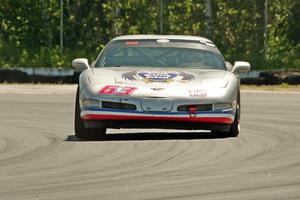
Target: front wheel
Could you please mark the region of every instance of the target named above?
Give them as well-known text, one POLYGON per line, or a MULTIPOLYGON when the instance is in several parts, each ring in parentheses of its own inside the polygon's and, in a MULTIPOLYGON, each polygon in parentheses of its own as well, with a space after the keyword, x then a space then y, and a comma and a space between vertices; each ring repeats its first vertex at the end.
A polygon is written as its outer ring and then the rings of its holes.
POLYGON ((76 95, 75 108, 74 127, 75 132, 75 136, 81 139, 87 140, 91 140, 104 139, 106 135, 106 128, 85 128, 84 124, 80 116, 80 112, 79 95, 79 86, 77 89, 76 95))
POLYGON ((217 137, 237 137, 239 135, 240 129, 239 121, 237 115, 236 113, 235 118, 235 119, 233 123, 232 125, 231 123, 230 130, 226 132, 224 131, 212 131, 213 134, 217 137))
POLYGON ((231 124, 230 130, 228 132, 212 131, 212 133, 218 136, 231 137, 237 137, 239 135, 240 131, 240 124, 239 124, 241 112, 240 103, 240 94, 238 94, 238 96, 236 110, 235 116, 233 124, 231 124))
POLYGON ((230 128, 229 132, 225 132, 225 135, 229 137, 237 137, 239 134, 240 130, 240 126, 238 117, 237 113, 239 112, 237 110, 236 113, 234 121, 230 128))

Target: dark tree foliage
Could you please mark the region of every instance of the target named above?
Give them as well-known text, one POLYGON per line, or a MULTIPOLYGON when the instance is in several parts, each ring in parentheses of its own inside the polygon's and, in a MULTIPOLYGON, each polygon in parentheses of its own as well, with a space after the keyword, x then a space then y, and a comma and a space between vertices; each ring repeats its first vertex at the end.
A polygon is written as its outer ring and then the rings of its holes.
MULTIPOLYGON (((76 57, 86 57, 91 60, 95 58, 107 42, 112 38, 118 35, 133 34, 160 34, 160 0, 63 0, 64 26, 63 30, 64 42, 63 55, 60 54, 60 0, 1 0, 0 9, 0 67, 69 67, 72 60, 76 57)), ((195 35, 208 37, 215 42, 228 61, 245 60, 249 61, 254 69, 277 68, 300 68, 300 63, 300 1, 290 0, 268 0, 267 34, 265 38, 265 0, 211 0, 212 12, 212 19, 207 19, 205 0, 163 0, 164 5, 163 16, 163 34, 195 35)))

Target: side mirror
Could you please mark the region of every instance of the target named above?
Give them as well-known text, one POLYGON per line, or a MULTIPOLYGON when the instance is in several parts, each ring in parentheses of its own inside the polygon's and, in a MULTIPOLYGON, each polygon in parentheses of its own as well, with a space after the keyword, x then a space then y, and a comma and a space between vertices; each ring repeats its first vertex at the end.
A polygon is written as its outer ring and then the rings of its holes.
POLYGON ((230 62, 226 61, 225 62, 225 63, 227 71, 230 71, 231 72, 233 68, 233 66, 230 62))
POLYGON ((250 67, 250 63, 242 61, 236 61, 234 64, 232 71, 233 73, 238 72, 236 73, 241 73, 250 71, 251 65, 250 67))
POLYGON ((72 63, 72 67, 77 71, 82 71, 86 69, 87 69, 91 68, 89 66, 88 59, 84 58, 77 58, 73 60, 72 63))

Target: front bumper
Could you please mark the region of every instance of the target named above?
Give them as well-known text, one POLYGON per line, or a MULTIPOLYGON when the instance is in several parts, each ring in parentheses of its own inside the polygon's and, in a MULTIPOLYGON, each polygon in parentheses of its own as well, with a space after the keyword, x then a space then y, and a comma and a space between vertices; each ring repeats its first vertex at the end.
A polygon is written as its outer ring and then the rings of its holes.
POLYGON ((193 113, 185 112, 153 112, 131 111, 120 111, 112 109, 104 109, 100 108, 98 109, 85 109, 81 111, 81 118, 85 123, 86 127, 97 127, 116 128, 120 128, 124 127, 129 128, 168 128, 191 129, 207 129, 212 130, 218 125, 226 129, 233 123, 235 114, 232 110, 224 111, 201 111, 193 113))

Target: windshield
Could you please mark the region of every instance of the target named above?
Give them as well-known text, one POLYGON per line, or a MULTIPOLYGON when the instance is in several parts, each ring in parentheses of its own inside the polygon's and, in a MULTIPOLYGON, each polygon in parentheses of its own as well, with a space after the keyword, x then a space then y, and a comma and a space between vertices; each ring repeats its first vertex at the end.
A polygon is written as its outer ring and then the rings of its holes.
POLYGON ((205 45, 198 43, 194 42, 170 42, 169 40, 165 40, 161 42, 153 41, 140 41, 116 41, 109 44, 104 50, 101 54, 96 63, 95 67, 118 67, 127 66, 150 67, 175 67, 188 68, 211 69, 225 69, 224 61, 221 55, 217 52, 208 50, 203 47, 205 45))

